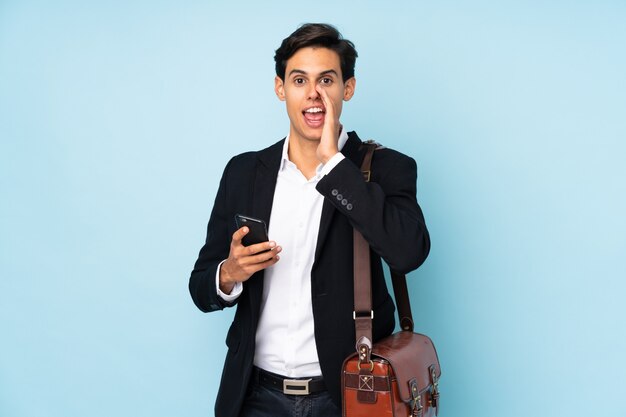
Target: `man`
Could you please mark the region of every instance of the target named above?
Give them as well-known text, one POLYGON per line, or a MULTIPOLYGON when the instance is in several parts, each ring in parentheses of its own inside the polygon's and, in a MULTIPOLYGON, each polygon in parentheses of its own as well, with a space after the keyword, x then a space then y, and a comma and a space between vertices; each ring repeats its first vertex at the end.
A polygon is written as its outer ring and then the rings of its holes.
POLYGON ((209 312, 237 305, 235 317, 226 338, 228 349, 215 409, 216 417, 245 417, 306 415, 341 416, 340 370, 343 360, 356 349, 353 315, 353 227, 359 230, 370 244, 372 272, 373 337, 375 341, 391 334, 395 326, 393 302, 387 290, 382 270, 381 257, 392 269, 405 273, 417 268, 428 255, 430 243, 422 213, 416 200, 416 166, 414 160, 391 149, 377 150, 373 158, 371 182, 365 182, 360 168, 365 152, 356 133, 346 131, 339 122, 343 103, 351 99, 355 91, 354 66, 357 54, 352 43, 342 38, 336 28, 323 24, 305 24, 287 37, 276 52, 275 94, 285 103, 290 124, 288 137, 261 151, 245 153, 234 157, 225 168, 208 226, 207 237, 191 276, 189 285, 192 298, 200 310, 209 312), (243 247, 242 238, 249 232, 247 227, 236 228, 234 217, 238 213, 268 221, 270 241, 243 247))

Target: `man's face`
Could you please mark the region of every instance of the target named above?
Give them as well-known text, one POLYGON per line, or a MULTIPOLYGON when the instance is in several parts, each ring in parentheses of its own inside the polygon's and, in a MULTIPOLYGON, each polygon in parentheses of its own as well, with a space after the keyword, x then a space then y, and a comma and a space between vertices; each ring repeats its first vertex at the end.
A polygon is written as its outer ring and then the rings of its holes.
POLYGON ((279 99, 286 102, 287 111, 290 121, 290 134, 294 139, 301 140, 320 141, 326 110, 316 86, 320 86, 325 89, 336 110, 336 119, 340 117, 343 101, 348 101, 353 96, 356 82, 353 77, 343 82, 339 55, 330 49, 322 47, 309 47, 298 50, 287 62, 284 82, 277 76, 275 80, 275 91, 279 99))

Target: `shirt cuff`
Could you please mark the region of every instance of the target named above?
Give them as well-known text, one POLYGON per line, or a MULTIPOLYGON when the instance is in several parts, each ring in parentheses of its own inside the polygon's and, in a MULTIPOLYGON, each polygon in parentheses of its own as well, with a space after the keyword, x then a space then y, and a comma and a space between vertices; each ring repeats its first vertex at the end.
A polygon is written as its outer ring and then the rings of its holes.
POLYGON ((243 289, 243 286, 241 282, 236 282, 235 285, 230 294, 227 294, 221 291, 220 288, 219 276, 222 264, 226 261, 224 260, 218 265, 216 273, 216 287, 218 296, 227 302, 231 302, 236 300, 241 294, 243 289))
POLYGON ((322 176, 326 175, 342 161, 345 157, 341 152, 337 152, 334 156, 330 158, 326 164, 322 167, 321 172, 320 172, 322 176))

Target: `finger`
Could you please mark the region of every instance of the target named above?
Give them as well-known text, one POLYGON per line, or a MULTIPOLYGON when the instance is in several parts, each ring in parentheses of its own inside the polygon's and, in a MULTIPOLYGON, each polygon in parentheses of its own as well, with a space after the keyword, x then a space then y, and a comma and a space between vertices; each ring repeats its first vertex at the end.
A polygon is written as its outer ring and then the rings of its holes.
POLYGON ((275 264, 280 260, 280 256, 276 256, 264 262, 257 264, 258 268, 259 267, 261 268, 258 270, 264 269, 275 264))
POLYGON ((262 252, 248 258, 248 261, 252 264, 259 264, 276 257, 282 251, 282 247, 276 247, 276 248, 262 252))
POLYGON ((277 255, 268 260, 251 265, 244 268, 247 273, 251 275, 257 272, 275 264, 280 260, 280 257, 277 255))
POLYGON ((244 226, 239 229, 233 233, 232 238, 232 243, 235 244, 241 244, 241 241, 243 238, 249 231, 248 227, 244 226))
POLYGON ((318 84, 317 90, 320 94, 325 110, 325 123, 324 128, 329 128, 333 130, 332 128, 337 125, 338 121, 336 118, 334 103, 330 98, 325 88, 318 84))
POLYGON ((320 86, 322 85, 317 85, 316 88, 319 94, 326 109, 327 114, 330 106, 332 112, 332 106, 332 102, 329 98, 328 94, 324 87, 320 86))
POLYGON ((276 246, 276 242, 274 241, 266 241, 268 242, 264 242, 256 244, 251 245, 246 247, 246 251, 247 255, 251 256, 259 253, 274 249, 276 246))

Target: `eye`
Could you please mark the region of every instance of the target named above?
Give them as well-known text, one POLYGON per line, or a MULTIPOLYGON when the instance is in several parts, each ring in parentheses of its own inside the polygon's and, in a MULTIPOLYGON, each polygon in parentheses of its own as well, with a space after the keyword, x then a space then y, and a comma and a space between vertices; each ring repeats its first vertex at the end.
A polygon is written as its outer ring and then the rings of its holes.
POLYGON ((304 78, 295 78, 294 80, 294 84, 299 85, 303 85, 305 82, 304 78))
POLYGON ((325 77, 320 80, 320 83, 324 85, 328 85, 332 84, 333 80, 331 79, 333 78, 325 77))

